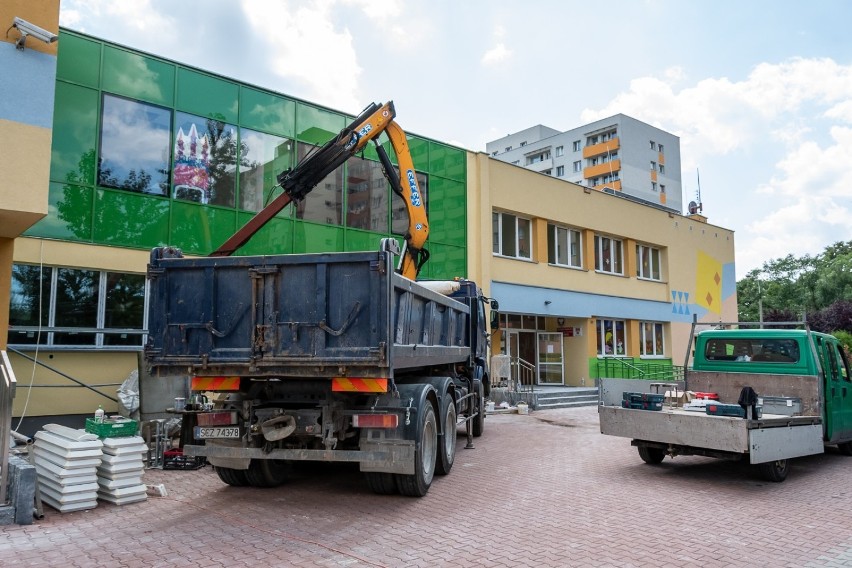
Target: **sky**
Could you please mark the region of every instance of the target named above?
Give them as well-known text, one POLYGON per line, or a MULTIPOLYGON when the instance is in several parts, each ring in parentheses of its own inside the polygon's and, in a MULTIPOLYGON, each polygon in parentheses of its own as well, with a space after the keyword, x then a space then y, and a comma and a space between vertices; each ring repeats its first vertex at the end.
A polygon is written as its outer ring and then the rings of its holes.
POLYGON ((746 0, 610 0, 606 3, 572 0, 235 0, 133 0, 61 0, 61 26, 354 115, 373 102, 395 101, 398 124, 406 131, 484 153, 487 142, 541 123, 561 132, 620 112, 680 136, 684 207, 699 195, 709 223, 735 231, 737 279, 775 257, 817 255, 829 244, 852 240, 852 4, 843 0, 746 0))

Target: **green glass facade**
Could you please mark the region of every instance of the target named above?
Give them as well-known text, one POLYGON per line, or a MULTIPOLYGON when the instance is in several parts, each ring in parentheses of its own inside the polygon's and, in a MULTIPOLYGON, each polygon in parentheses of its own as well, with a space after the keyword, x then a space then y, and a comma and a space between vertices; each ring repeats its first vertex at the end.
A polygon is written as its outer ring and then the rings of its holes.
MULTIPOLYGON (((163 245, 177 246, 189 254, 209 254, 271 199, 276 174, 293 165, 314 146, 324 144, 354 118, 347 115, 74 32, 62 30, 58 57, 48 215, 24 235, 144 250, 163 245)), ((363 160, 355 158, 327 177, 301 204, 289 206, 258 233, 238 254, 269 254, 377 249, 381 237, 400 237, 402 205, 382 177, 376 175, 377 154, 371 145, 364 151, 363 160)), ((418 177, 424 184, 431 230, 427 246, 432 255, 421 276, 428 278, 466 277, 466 150, 409 134, 409 143, 418 177)), ((383 143, 395 162, 388 140, 382 136, 383 143)), ((399 123, 405 124, 403 107, 399 123)))

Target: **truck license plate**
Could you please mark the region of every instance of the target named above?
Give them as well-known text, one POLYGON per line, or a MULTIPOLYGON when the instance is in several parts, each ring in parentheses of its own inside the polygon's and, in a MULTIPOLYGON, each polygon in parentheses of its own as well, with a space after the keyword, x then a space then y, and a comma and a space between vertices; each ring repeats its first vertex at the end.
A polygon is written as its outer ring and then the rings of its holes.
POLYGON ((225 438, 239 438, 240 436, 239 426, 215 427, 202 427, 196 426, 194 430, 194 437, 198 439, 225 438))

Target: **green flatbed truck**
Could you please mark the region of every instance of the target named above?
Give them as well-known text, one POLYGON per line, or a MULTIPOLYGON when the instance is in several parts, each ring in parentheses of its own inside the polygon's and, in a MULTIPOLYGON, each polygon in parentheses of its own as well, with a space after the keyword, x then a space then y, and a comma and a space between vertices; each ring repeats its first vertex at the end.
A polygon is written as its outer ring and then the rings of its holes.
MULTIPOLYGON (((842 454, 852 455, 852 384, 848 359, 836 337, 803 329, 714 329, 693 333, 692 365, 685 364, 685 378, 681 383, 665 384, 669 394, 661 410, 653 411, 621 407, 620 400, 626 383, 619 379, 601 379, 600 428, 603 434, 630 438, 645 463, 658 464, 667 456, 699 455, 732 460, 745 460, 759 468, 764 478, 778 483, 787 477, 791 459, 824 452, 825 446, 836 446, 842 454), (755 404, 742 404, 742 416, 710 415, 706 406, 739 405, 745 390, 756 396, 755 404), (713 400, 684 404, 683 392, 713 393, 713 400)), ((634 381, 627 387, 634 391, 641 382, 649 393, 655 383, 634 381)))

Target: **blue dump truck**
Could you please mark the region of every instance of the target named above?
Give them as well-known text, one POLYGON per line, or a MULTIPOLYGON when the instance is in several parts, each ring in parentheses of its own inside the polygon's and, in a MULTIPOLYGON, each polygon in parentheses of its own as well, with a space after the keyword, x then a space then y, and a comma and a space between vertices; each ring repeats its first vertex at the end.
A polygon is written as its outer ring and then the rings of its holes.
POLYGON ((836 446, 842 454, 852 455, 852 384, 847 356, 835 337, 802 329, 709 329, 690 336, 694 339, 693 361, 682 383, 631 382, 623 393, 626 383, 617 379, 603 379, 599 412, 601 433, 629 438, 647 464, 660 464, 666 456, 697 455, 733 460, 746 460, 757 467, 766 480, 781 482, 787 477, 791 459, 824 452, 825 445, 836 446), (641 408, 643 399, 654 404, 654 411, 641 408))
POLYGON ((207 258, 185 258, 178 249, 154 248, 148 270, 150 293, 145 357, 152 376, 189 375, 192 386, 189 406, 182 410, 184 429, 192 439, 182 440, 186 456, 204 456, 225 484, 267 487, 282 484, 293 461, 357 462, 374 493, 424 496, 436 475, 449 474, 455 458, 458 426, 466 425, 468 447, 484 432, 485 402, 490 383, 487 365, 490 328, 497 322, 497 305, 470 280, 416 281, 415 277, 428 256, 424 247, 428 224, 404 134, 395 124, 393 104, 372 105, 339 135, 294 168, 277 176, 283 193, 207 258), (303 198, 327 174, 384 131, 398 155, 395 168, 379 144, 376 149, 393 191, 405 201, 410 220, 402 251, 395 239, 384 239, 376 251, 254 256, 229 256, 289 202, 303 198))

